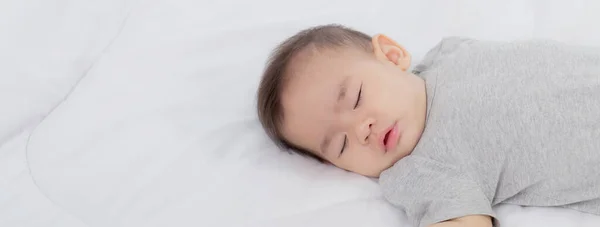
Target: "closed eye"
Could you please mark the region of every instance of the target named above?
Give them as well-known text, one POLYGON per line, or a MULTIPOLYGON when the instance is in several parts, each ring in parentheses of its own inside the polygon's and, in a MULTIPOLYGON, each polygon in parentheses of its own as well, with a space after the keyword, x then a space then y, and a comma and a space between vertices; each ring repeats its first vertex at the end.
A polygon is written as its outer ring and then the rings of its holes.
POLYGON ((347 137, 345 134, 343 144, 340 152, 338 156, 338 158, 341 156, 345 149, 347 145, 347 137))
POLYGON ((362 87, 362 83, 361 83, 358 94, 356 102, 354 108, 355 109, 357 108, 359 104, 361 99, 362 87))

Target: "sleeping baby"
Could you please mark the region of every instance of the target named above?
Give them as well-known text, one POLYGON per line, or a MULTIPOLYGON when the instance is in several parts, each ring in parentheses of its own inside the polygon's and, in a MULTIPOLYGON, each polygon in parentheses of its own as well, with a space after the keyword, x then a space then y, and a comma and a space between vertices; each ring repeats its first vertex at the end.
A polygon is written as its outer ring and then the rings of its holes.
POLYGON ((404 47, 385 35, 372 36, 338 25, 324 25, 303 30, 281 43, 274 51, 267 65, 258 90, 258 116, 267 134, 281 147, 352 172, 378 179, 385 197, 390 203, 404 211, 414 226, 424 227, 465 226, 489 227, 498 222, 492 207, 502 203, 526 206, 559 207, 600 215, 600 49, 570 45, 544 40, 501 42, 481 41, 455 37, 444 39, 426 54, 421 62, 410 69, 411 55, 404 47))

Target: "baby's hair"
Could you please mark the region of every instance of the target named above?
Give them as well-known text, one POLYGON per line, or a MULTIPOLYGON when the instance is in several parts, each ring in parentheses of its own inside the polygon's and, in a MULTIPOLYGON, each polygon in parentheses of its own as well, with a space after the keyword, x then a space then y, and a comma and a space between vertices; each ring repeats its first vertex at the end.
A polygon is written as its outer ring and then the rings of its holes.
POLYGON ((313 27, 301 31, 284 41, 275 48, 268 61, 259 86, 257 96, 257 106, 258 118, 267 134, 275 143, 280 148, 294 151, 299 154, 317 159, 322 162, 325 160, 307 150, 290 142, 284 138, 281 129, 284 116, 281 101, 281 96, 284 84, 289 76, 290 62, 302 51, 308 48, 323 49, 333 49, 343 47, 352 47, 371 52, 372 50, 371 37, 364 33, 340 25, 332 24, 313 27))

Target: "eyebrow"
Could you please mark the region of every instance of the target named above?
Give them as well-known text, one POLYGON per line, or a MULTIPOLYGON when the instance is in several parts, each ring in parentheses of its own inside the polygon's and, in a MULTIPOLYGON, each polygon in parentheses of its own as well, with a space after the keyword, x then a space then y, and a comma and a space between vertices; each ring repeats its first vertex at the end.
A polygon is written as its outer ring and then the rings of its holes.
MULTIPOLYGON (((335 106, 337 107, 340 101, 344 99, 346 95, 348 87, 347 85, 349 82, 350 77, 346 76, 341 82, 338 87, 338 93, 336 102, 335 106)), ((331 141, 331 135, 328 134, 327 133, 321 143, 320 148, 322 154, 324 154, 329 145, 331 141)))
POLYGON ((347 91, 348 86, 347 85, 349 81, 350 77, 348 76, 346 77, 345 77, 339 85, 338 88, 338 96, 336 104, 338 103, 345 98, 347 91))

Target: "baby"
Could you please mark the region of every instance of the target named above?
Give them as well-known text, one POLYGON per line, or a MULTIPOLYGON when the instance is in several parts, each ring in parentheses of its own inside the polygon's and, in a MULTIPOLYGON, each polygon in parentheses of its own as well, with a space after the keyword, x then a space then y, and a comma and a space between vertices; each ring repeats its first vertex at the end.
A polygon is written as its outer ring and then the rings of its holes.
POLYGON ((358 174, 378 178, 385 197, 390 203, 404 210, 409 220, 418 227, 434 226, 491 227, 497 220, 492 207, 501 203, 529 206, 564 207, 600 216, 600 50, 566 45, 555 42, 538 40, 504 43, 478 41, 461 38, 446 38, 428 52, 423 61, 410 71, 411 55, 404 47, 385 35, 371 36, 339 25, 325 25, 304 30, 283 42, 273 53, 264 73, 258 92, 258 116, 267 134, 280 146, 358 174))

